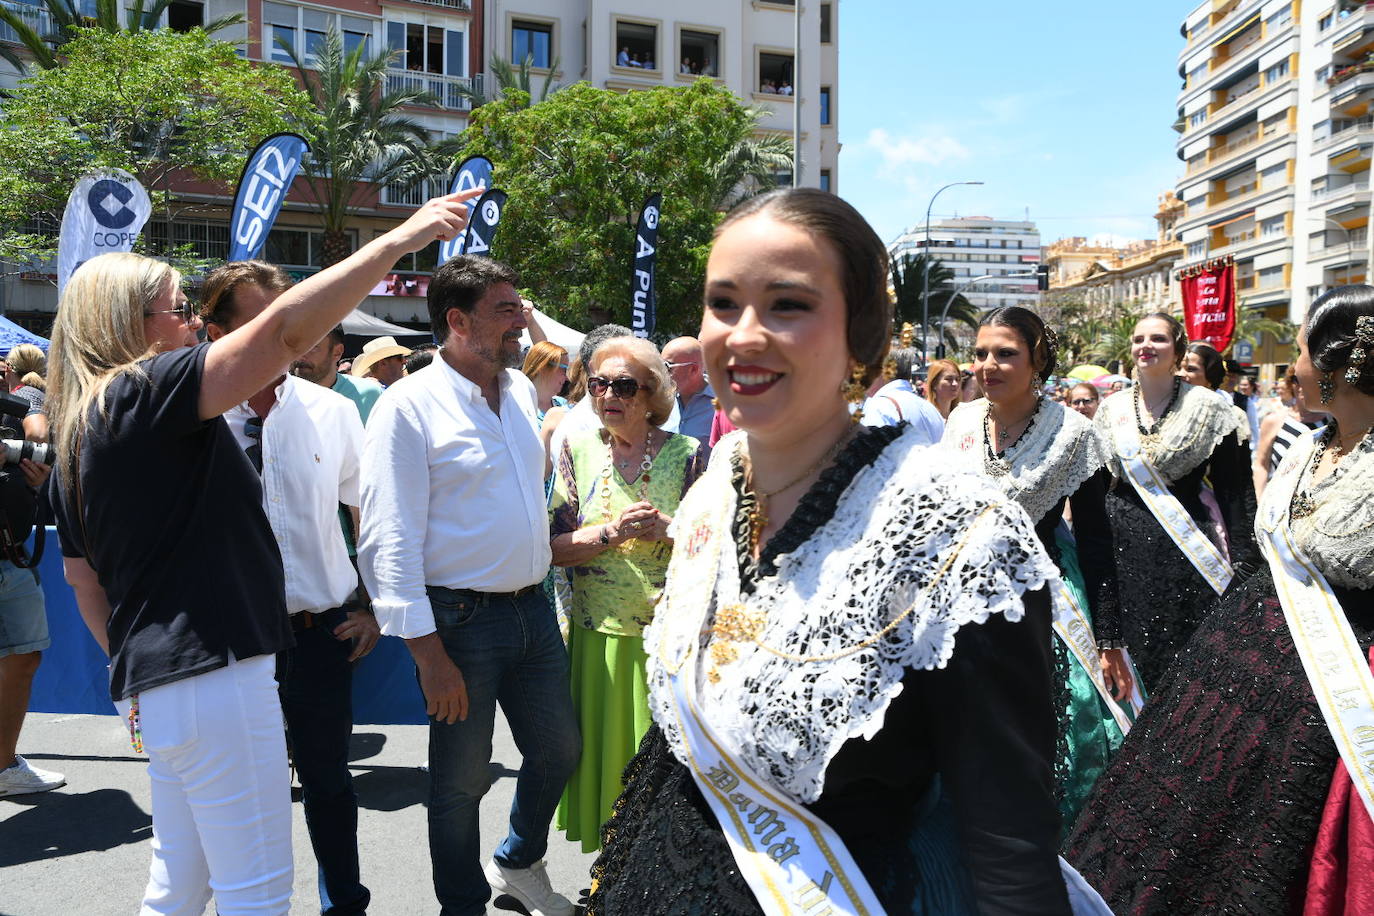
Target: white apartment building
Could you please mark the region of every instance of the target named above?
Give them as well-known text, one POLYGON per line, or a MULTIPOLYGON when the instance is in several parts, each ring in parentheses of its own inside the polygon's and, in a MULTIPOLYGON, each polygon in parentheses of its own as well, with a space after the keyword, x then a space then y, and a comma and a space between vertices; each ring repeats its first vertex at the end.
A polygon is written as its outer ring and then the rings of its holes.
MULTIPOLYGON (((1332 286, 1367 282, 1371 257, 1369 170, 1374 139, 1374 5, 1362 0, 1209 0, 1191 11, 1181 27, 1186 44, 1178 59, 1184 86, 1179 96, 1178 153, 1186 167, 1177 193, 1187 206, 1177 230, 1185 251, 1180 269, 1226 255, 1235 258, 1241 306, 1299 323, 1313 298, 1332 286)), ((1263 341, 1256 350, 1255 362, 1288 362, 1288 342, 1263 341)))
MULTIPOLYGON (((699 0, 686 4, 669 0, 485 0, 484 61, 497 56, 517 62, 531 56, 534 73, 541 77, 553 70, 556 84, 586 81, 597 87, 625 91, 663 86, 681 86, 705 75, 719 80, 744 101, 766 109, 760 130, 791 136, 795 109, 800 106, 800 185, 837 191, 838 0, 802 4, 800 11, 800 43, 796 43, 797 8, 793 0, 699 0)), ((778 176, 781 182, 790 184, 790 176, 778 176)))
MULTIPOLYGON (((1034 272, 1041 261, 1041 244, 1039 232, 1034 222, 996 220, 989 217, 967 217, 931 221, 929 231, 931 257, 953 271, 953 282, 958 288, 975 281, 963 293, 970 303, 983 310, 1009 305, 1034 306, 1038 300, 1038 286, 1034 272)), ((907 254, 915 255, 925 250, 927 231, 924 222, 903 232, 888 248, 894 262, 907 254)))

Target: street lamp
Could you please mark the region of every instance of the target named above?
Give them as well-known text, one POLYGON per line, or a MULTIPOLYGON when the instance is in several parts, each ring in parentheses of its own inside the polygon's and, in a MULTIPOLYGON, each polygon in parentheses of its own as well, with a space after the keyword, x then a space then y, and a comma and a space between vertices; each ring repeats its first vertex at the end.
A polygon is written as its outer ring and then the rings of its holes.
POLYGON ((938 189, 932 196, 928 205, 925 223, 925 246, 923 268, 921 345, 922 364, 927 363, 927 343, 929 310, 928 306, 929 294, 930 248, 931 242, 930 229, 931 215, 936 198, 945 190, 951 187, 962 185, 982 185, 983 181, 960 181, 947 184, 938 189))
POLYGON ((939 346, 944 344, 944 331, 948 313, 952 304, 957 298, 976 284, 994 279, 1022 279, 1036 276, 1035 272, 1031 272, 1002 274, 998 275, 989 274, 976 277, 971 279, 947 293, 947 300, 943 309, 940 320, 938 334, 939 346))

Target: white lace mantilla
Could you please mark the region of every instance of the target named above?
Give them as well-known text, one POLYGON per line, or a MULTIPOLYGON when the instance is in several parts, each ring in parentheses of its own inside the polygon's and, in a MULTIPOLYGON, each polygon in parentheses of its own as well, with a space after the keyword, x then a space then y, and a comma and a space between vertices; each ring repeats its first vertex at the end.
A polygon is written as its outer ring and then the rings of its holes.
MULTIPOLYGON (((1332 584, 1348 588, 1363 589, 1374 588, 1374 443, 1365 440, 1339 464, 1339 474, 1329 475, 1308 491, 1316 507, 1309 516, 1287 520, 1295 540, 1312 562, 1332 584)), ((1276 523, 1288 512, 1294 487, 1308 487, 1312 453, 1321 431, 1317 431, 1289 448, 1264 493, 1256 517, 1257 529, 1276 523)))
MULTIPOLYGON (((873 464, 859 472, 842 495, 832 518, 794 553, 780 557, 776 576, 761 578, 753 595, 741 597, 737 549, 730 532, 737 505, 729 461, 714 461, 684 499, 675 518, 677 539, 666 588, 653 623, 645 632, 651 710, 679 761, 688 757, 675 716, 671 680, 675 676, 696 676, 703 710, 714 728, 751 769, 797 802, 809 803, 821 796, 827 766, 847 739, 876 734, 907 670, 942 668, 951 656, 958 629, 1000 613, 1013 622, 1023 616, 1022 594, 1056 580, 1057 571, 1043 550, 1025 511, 979 474, 943 470, 933 448, 916 445, 916 433, 910 429, 891 443, 873 464), (757 641, 727 641, 711 628, 739 610, 758 622, 757 641), (738 649, 738 659, 717 666, 712 650, 718 640, 738 649)), ((732 455, 744 438, 732 437, 716 447, 732 455)))
MULTIPOLYGON (((1106 463, 1107 452, 1091 422, 1079 413, 1042 398, 1030 430, 1003 455, 1010 465, 1010 472, 993 478, 993 482, 1025 508, 1033 521, 1039 522, 1063 499, 1074 494, 1080 486, 1106 463)), ((946 424, 941 446, 957 453, 968 466, 986 470, 987 452, 985 425, 990 403, 984 398, 961 405, 952 412, 946 424)))
MULTIPOLYGON (((1157 429, 1160 434, 1158 443, 1149 443, 1141 436, 1144 454, 1166 483, 1172 484, 1206 461, 1223 438, 1249 425, 1241 420, 1244 415, 1209 389, 1182 382, 1177 405, 1166 416, 1157 429)), ((1095 424, 1108 452, 1108 465, 1115 477, 1122 478, 1124 474, 1116 452, 1113 429, 1116 424, 1138 425, 1133 389, 1127 389, 1111 395, 1102 402, 1095 416, 1095 424)), ((1149 421, 1142 410, 1140 417, 1149 421)))

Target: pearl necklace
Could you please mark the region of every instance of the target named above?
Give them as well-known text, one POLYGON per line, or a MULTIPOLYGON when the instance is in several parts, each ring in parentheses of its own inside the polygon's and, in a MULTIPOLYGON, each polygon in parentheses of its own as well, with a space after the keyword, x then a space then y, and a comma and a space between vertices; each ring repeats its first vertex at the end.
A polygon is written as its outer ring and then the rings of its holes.
POLYGON ((994 451, 991 440, 992 405, 989 401, 983 424, 985 453, 984 461, 986 474, 995 478, 1004 476, 1010 473, 1012 464, 1005 454, 1020 443, 1030 431, 1043 404, 1043 397, 1037 396, 1035 406, 1026 419, 1026 426, 1009 447, 1006 443, 1010 426, 1000 429, 997 436, 998 448, 994 451))
MULTIPOLYGON (((618 467, 623 470, 631 463, 628 459, 622 463, 615 462, 613 448, 614 437, 608 432, 606 461, 601 474, 601 480, 603 523, 608 525, 613 522, 611 506, 611 491, 614 468, 618 467)), ((653 431, 652 427, 647 434, 640 466, 640 472, 636 481, 638 485, 637 502, 648 502, 648 491, 651 478, 652 458, 651 452, 653 431)), ((628 552, 633 549, 633 541, 638 540, 636 536, 616 545, 616 549, 622 552, 628 552)))

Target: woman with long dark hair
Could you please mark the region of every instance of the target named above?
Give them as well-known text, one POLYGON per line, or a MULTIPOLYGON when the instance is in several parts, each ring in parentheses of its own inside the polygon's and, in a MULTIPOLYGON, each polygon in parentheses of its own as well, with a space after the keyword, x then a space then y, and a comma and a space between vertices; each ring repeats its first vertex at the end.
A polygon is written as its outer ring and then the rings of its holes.
POLYGON ((1374 684, 1367 655, 1374 640, 1374 367, 1374 288, 1351 285, 1330 291, 1312 304, 1298 338, 1301 352, 1294 369, 1304 391, 1321 392, 1315 408, 1331 417, 1327 429, 1295 440, 1262 495, 1255 527, 1266 563, 1216 605, 1163 678, 1069 837, 1068 854, 1119 915, 1134 914, 1241 913, 1326 916, 1374 912, 1374 826, 1370 820, 1369 730, 1374 714, 1374 684))

